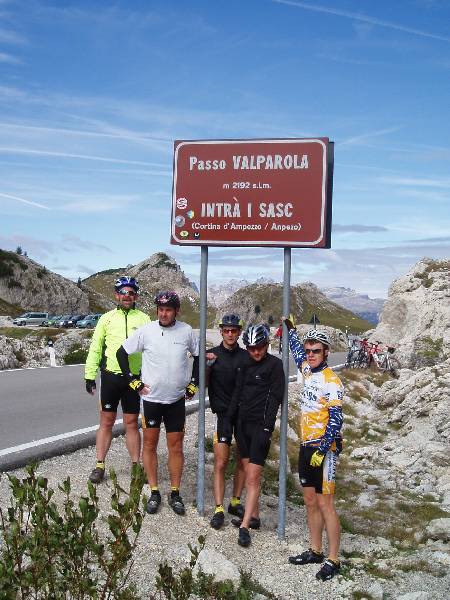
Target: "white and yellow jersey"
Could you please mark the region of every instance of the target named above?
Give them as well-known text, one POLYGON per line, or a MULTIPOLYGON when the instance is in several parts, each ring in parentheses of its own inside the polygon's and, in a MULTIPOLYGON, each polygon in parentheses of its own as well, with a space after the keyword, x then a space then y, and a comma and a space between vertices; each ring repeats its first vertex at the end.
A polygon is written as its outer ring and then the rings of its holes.
POLYGON ((316 369, 311 369, 306 359, 306 355, 302 344, 295 329, 290 329, 289 334, 289 343, 293 357, 304 378, 304 387, 301 399, 301 426, 302 444, 317 445, 319 450, 325 453, 329 450, 336 450, 336 439, 340 437, 340 431, 343 422, 342 409, 342 404, 344 389, 339 377, 324 363, 316 369))
POLYGON ((338 376, 333 372, 331 368, 327 367, 319 371, 313 372, 305 360, 301 366, 301 370, 304 380, 304 387, 301 399, 301 431, 303 443, 314 442, 320 442, 325 434, 327 426, 334 411, 330 412, 330 408, 335 407, 342 408, 343 386, 338 376))

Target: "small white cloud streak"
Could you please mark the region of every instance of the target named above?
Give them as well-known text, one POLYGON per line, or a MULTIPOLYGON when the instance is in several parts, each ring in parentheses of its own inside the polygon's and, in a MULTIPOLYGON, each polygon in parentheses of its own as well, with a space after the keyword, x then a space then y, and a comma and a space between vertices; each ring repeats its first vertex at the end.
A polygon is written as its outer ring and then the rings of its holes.
POLYGON ((18 58, 12 55, 6 53, 0 52, 0 63, 9 64, 22 64, 22 61, 18 58))
POLYGON ((394 177, 382 177, 377 180, 381 183, 391 185, 407 186, 424 187, 432 187, 441 188, 445 189, 450 188, 450 179, 436 179, 416 178, 394 177))
POLYGON ((372 138, 378 137, 396 132, 403 128, 400 126, 395 126, 383 129, 376 131, 363 134, 349 138, 340 142, 336 142, 336 146, 343 147, 341 146, 358 144, 372 138))
MULTIPOLYGON (((25 131, 34 132, 51 133, 64 134, 76 136, 82 136, 128 140, 142 142, 173 144, 173 141, 167 138, 157 138, 139 135, 139 134, 122 129, 118 129, 113 133, 97 132, 64 128, 43 127, 43 126, 24 125, 12 123, 0 123, 0 128, 15 129, 25 131)), ((1 53, 0 55, 0 62, 1 60, 1 53)))
POLYGON ((330 14, 373 25, 419 36, 446 42, 450 42, 450 37, 444 36, 413 28, 400 24, 382 20, 377 18, 359 13, 332 8, 319 5, 314 5, 299 1, 285 0, 273 0, 273 2, 316 12, 330 14))
POLYGON ((46 156, 52 156, 61 158, 76 159, 88 160, 114 163, 121 164, 127 164, 151 167, 152 166, 159 168, 166 166, 164 165, 151 163, 149 162, 104 157, 88 155, 76 154, 51 151, 37 150, 24 148, 10 147, 0 147, 0 153, 37 155, 46 156))
POLYGON ((47 210, 50 210, 49 207, 36 202, 31 201, 17 196, 4 193, 0 192, 0 196, 6 198, 14 200, 21 203, 33 206, 39 208, 47 210))
POLYGON ((0 28, 0 43, 22 45, 26 43, 26 39, 22 36, 16 33, 15 31, 2 28, 0 28))

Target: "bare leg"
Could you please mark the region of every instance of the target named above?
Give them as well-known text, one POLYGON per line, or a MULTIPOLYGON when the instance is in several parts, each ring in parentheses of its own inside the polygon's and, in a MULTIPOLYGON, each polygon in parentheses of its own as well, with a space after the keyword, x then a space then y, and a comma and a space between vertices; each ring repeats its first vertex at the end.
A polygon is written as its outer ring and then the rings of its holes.
POLYGON ((322 548, 322 536, 324 525, 324 520, 319 505, 318 498, 323 496, 321 494, 317 494, 313 487, 304 487, 303 490, 305 504, 307 511, 307 519, 310 536, 311 548, 317 552, 321 552, 322 548))
POLYGON ((182 474, 184 463, 183 444, 184 432, 172 432, 166 434, 168 451, 168 465, 171 483, 172 487, 180 488, 182 474))
POLYGON ((261 475, 263 467, 249 462, 248 459, 243 459, 243 463, 245 467, 246 478, 245 483, 247 491, 244 516, 241 527, 249 528, 249 525, 251 517, 259 518, 259 505, 260 485, 261 475))
POLYGON ((242 493, 245 483, 245 476, 246 478, 244 466, 242 460, 240 456, 239 450, 236 445, 235 452, 236 466, 234 475, 233 484, 233 497, 241 497, 242 493))
POLYGON ((143 430, 143 463, 147 478, 150 487, 158 487, 158 466, 157 449, 160 432, 160 428, 148 428, 143 430))
POLYGON ((223 505, 225 486, 225 471, 229 460, 230 450, 230 446, 225 443, 214 443, 214 465, 213 486, 215 502, 216 505, 223 505))
POLYGON ((102 462, 104 461, 110 447, 112 438, 112 429, 115 422, 117 413, 115 412, 106 412, 102 410, 100 413, 100 423, 96 435, 96 449, 97 461, 102 462))
POLYGON ((334 503, 334 494, 317 494, 318 503, 326 529, 329 549, 329 557, 334 561, 339 561, 340 530, 340 524, 334 503))
POLYGON ((123 418, 124 423, 126 432, 126 437, 125 439, 128 452, 132 461, 137 463, 140 459, 141 445, 141 439, 140 434, 138 428, 138 414, 132 414, 124 413, 123 418))

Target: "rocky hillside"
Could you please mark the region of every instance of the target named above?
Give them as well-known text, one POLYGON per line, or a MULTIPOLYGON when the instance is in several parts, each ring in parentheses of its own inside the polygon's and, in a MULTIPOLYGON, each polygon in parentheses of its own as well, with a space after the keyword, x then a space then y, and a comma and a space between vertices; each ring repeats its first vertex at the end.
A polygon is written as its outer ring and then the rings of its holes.
POLYGON ((11 252, 0 250, 0 299, 13 307, 13 312, 36 311, 43 311, 51 313, 89 313, 89 300, 87 295, 73 282, 48 270, 28 257, 11 252))
POLYGON ((225 284, 212 284, 208 286, 208 301, 216 307, 222 306, 232 294, 241 288, 246 287, 254 283, 261 285, 266 284, 271 284, 275 283, 273 279, 264 277, 259 277, 253 282, 243 279, 231 279, 225 284))
POLYGON ((413 267, 409 273, 393 282, 389 290, 389 294, 381 316, 380 322, 370 338, 398 348, 395 354, 404 366, 411 367, 436 364, 450 356, 450 260, 439 260, 423 259, 413 267))
MULTIPOLYGON (((83 280, 83 289, 87 289, 112 300, 114 299, 113 281, 124 274, 135 277, 139 281, 140 289, 139 308, 153 316, 155 308, 153 300, 156 293, 161 290, 174 289, 180 297, 182 307, 181 308, 180 318, 195 327, 199 327, 199 293, 192 285, 177 263, 165 253, 159 251, 138 264, 99 272, 83 280)), ((215 312, 211 309, 209 313, 209 322, 213 321, 215 312)))
MULTIPOLYGON (((312 283, 306 283, 291 287, 291 294, 290 298, 291 310, 298 323, 309 323, 313 314, 318 317, 321 325, 325 325, 345 331, 347 327, 349 332, 361 332, 371 328, 371 324, 331 301, 312 283)), ((260 284, 256 283, 240 289, 230 296, 217 312, 218 318, 225 312, 237 312, 244 320, 246 324, 262 322, 277 325, 282 315, 283 295, 283 288, 282 284, 273 283, 269 284, 260 284)))
POLYGON ((358 294, 354 289, 343 287, 328 287, 320 290, 331 300, 337 304, 349 310, 364 319, 375 325, 378 324, 381 312, 385 303, 385 299, 379 298, 371 298, 366 294, 358 294))

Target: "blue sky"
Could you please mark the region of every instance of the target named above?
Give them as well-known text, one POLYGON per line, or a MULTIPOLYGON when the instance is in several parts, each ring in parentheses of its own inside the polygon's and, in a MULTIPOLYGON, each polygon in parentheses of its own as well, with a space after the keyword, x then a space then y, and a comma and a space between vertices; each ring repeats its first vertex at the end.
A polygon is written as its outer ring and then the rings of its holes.
MULTIPOLYGON (((347 286, 374 296, 386 296, 389 284, 423 256, 450 257, 450 2, 443 0, 355 1, 298 2, 294 0, 160 1, 0 1, 0 247, 13 250, 20 244, 30 257, 65 276, 76 279, 104 269, 135 264, 157 251, 166 251, 176 259, 190 278, 198 282, 200 249, 169 246, 173 143, 174 139, 206 139, 329 136, 335 143, 332 249, 328 250, 293 250, 292 282, 309 280, 321 286, 347 286)), ((212 248, 209 254, 209 282, 223 282, 230 278, 282 277, 282 249, 212 248)))

